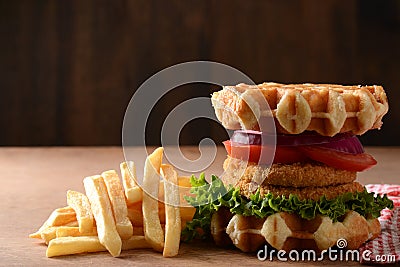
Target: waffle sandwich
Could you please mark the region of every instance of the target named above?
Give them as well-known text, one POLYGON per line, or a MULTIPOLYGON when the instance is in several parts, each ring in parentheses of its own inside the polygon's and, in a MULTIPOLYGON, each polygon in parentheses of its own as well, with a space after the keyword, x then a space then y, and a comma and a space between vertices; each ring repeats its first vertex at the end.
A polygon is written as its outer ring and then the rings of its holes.
POLYGON ((275 83, 264 83, 256 86, 241 84, 234 86, 227 86, 212 95, 212 101, 217 117, 225 128, 235 131, 229 140, 224 142, 228 155, 224 163, 224 173, 220 178, 212 177, 211 183, 207 182, 204 176, 198 178, 192 177, 192 183, 194 196, 189 198, 190 204, 198 206, 194 220, 187 226, 195 232, 210 233, 217 244, 222 246, 233 245, 246 252, 256 251, 261 246, 267 243, 278 250, 311 249, 322 251, 334 246, 339 239, 347 239, 347 248, 355 249, 380 234, 380 225, 377 218, 384 207, 392 208, 393 204, 386 196, 375 196, 356 181, 357 172, 363 171, 375 165, 377 160, 365 152, 356 135, 360 135, 371 129, 379 129, 382 124, 382 117, 388 112, 388 102, 382 86, 350 86, 319 84, 297 84, 287 85, 275 83), (259 124, 266 119, 273 119, 277 133, 259 131, 265 129, 259 124), (273 158, 264 156, 273 153, 273 158), (276 141, 276 145, 269 140, 276 141))

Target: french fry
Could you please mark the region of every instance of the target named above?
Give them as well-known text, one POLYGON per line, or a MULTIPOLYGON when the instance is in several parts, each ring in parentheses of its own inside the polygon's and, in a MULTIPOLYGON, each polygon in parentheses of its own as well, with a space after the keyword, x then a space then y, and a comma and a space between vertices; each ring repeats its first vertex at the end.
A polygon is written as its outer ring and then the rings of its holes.
POLYGON ((74 209, 79 225, 79 231, 82 233, 90 233, 92 230, 94 221, 93 216, 88 198, 83 194, 79 192, 68 190, 67 193, 67 201, 68 205, 74 209))
POLYGON ((192 220, 196 210, 194 207, 180 207, 181 218, 182 222, 184 222, 191 221, 192 220))
POLYGON ((125 191, 125 192, 127 199, 127 203, 134 203, 141 202, 143 198, 143 192, 141 188, 137 186, 132 188, 131 188, 127 191, 125 191))
POLYGON ((48 245, 51 240, 56 238, 56 231, 57 227, 53 226, 52 226, 48 228, 47 228, 41 232, 41 238, 45 241, 46 245, 47 243, 48 245))
POLYGON ((151 244, 154 250, 161 252, 163 251, 164 243, 164 234, 160 222, 158 211, 158 200, 153 197, 158 196, 159 190, 159 174, 158 174, 161 164, 163 152, 163 148, 161 147, 156 149, 153 153, 148 156, 145 162, 143 184, 143 200, 142 204, 143 216, 143 220, 144 232, 146 240, 151 244))
POLYGON ((35 238, 40 239, 42 238, 41 235, 42 232, 49 227, 46 223, 46 221, 36 232, 29 234, 29 238, 35 238))
POLYGON ((120 167, 122 178, 124 188, 127 189, 132 188, 138 186, 137 182, 136 171, 136 167, 133 161, 128 161, 120 163, 120 167))
POLYGON ((123 185, 127 202, 128 203, 136 203, 140 201, 142 201, 142 189, 138 186, 136 174, 136 167, 133 161, 126 161, 128 162, 123 162, 120 164, 120 168, 121 172, 123 185))
POLYGON ((61 226, 66 224, 77 220, 75 211, 70 207, 68 205, 67 207, 59 208, 54 211, 51 215, 49 219, 49 225, 52 226, 61 226))
POLYGON ((90 232, 82 233, 79 229, 79 227, 60 226, 56 228, 56 237, 65 237, 69 236, 73 237, 84 236, 97 236, 97 229, 94 227, 93 226, 90 232))
MULTIPOLYGON (((144 235, 143 227, 138 227, 140 226, 136 227, 137 226, 133 227, 133 236, 140 236, 144 235)), ((181 229, 183 230, 185 228, 186 222, 182 222, 181 225, 181 229)), ((165 231, 165 224, 163 223, 161 223, 161 226, 164 231, 165 231)))
POLYGON ((112 213, 111 205, 110 201, 108 197, 107 189, 102 177, 98 175, 93 176, 84 178, 84 185, 86 193, 91 205, 91 209, 93 214, 96 221, 98 236, 101 244, 105 246, 112 256, 116 257, 120 255, 121 249, 122 244, 121 239, 117 231, 114 219, 112 213))
MULTIPOLYGON (((194 214, 196 210, 194 207, 180 207, 181 220, 182 222, 191 221, 193 218, 194 214)), ((165 222, 165 204, 160 202, 159 205, 159 212, 160 222, 163 223, 165 222)))
POLYGON ((190 177, 180 176, 182 177, 178 177, 180 200, 181 208, 180 206, 181 221, 184 222, 190 221, 192 220, 196 210, 196 208, 188 204, 184 197, 187 196, 191 195, 190 193, 191 185, 190 181, 190 177))
MULTIPOLYGON (((128 217, 134 227, 143 227, 142 203, 140 202, 128 206, 128 217)), ((195 212, 197 210, 193 207, 180 207, 181 219, 182 223, 192 220, 195 212)), ((158 206, 160 223, 165 225, 165 207, 164 203, 160 202, 159 201, 158 206)))
POLYGON ((98 236, 84 236, 80 237, 59 237, 50 241, 48 247, 46 251, 46 257, 52 257, 66 255, 82 253, 88 252, 92 252, 107 251, 107 250, 100 242, 98 236))
POLYGON ((180 205, 178 181, 177 173, 176 172, 171 165, 162 164, 160 170, 160 171, 165 180, 164 182, 165 202, 165 214, 166 218, 165 233, 165 241, 163 253, 163 257, 172 257, 177 255, 179 251, 180 240, 181 232, 181 219, 179 205, 180 205))
POLYGON ((179 176, 178 179, 178 183, 180 187, 182 187, 191 188, 190 177, 186 176, 179 176))
POLYGON ((142 206, 142 202, 140 202, 128 206, 128 217, 134 227, 143 227, 143 219, 142 206))
MULTIPOLYGON (((78 237, 62 237, 56 238, 50 241, 46 253, 46 257, 53 257, 58 256, 75 254, 89 252, 93 252, 108 251, 100 242, 99 238, 96 236, 80 236, 78 237)), ((122 249, 125 250, 145 248, 152 248, 145 240, 144 236, 132 236, 130 239, 122 241, 122 249)))
POLYGON ((133 236, 144 236, 144 234, 143 227, 133 227, 133 236))
POLYGON ((123 250, 140 249, 145 248, 152 248, 152 246, 146 241, 145 237, 141 235, 142 236, 133 236, 129 239, 125 240, 123 240, 122 247, 123 250))
POLYGON ((133 230, 132 225, 128 217, 127 207, 124 194, 123 195, 123 190, 117 173, 113 170, 107 171, 102 173, 102 174, 108 193, 109 198, 112 206, 116 227, 119 234, 122 239, 128 239, 132 236, 133 230))
MULTIPOLYGON (((74 221, 70 222, 65 224, 66 225, 60 226, 58 227, 64 227, 62 226, 69 227, 79 227, 79 225, 78 221, 74 221)), ((95 228, 95 224, 94 222, 94 226, 95 228)))
POLYGON ((68 207, 58 208, 53 211, 49 217, 39 229, 38 231, 34 233, 29 235, 30 238, 41 238, 41 233, 48 228, 52 226, 61 226, 66 225, 75 221, 76 221, 76 214, 74 210, 71 207, 67 206, 68 207))
POLYGON ((166 222, 166 218, 165 205, 164 203, 159 201, 158 204, 158 210, 160 221, 161 224, 165 224, 166 222))
MULTIPOLYGON (((193 207, 191 205, 187 204, 187 202, 184 198, 184 196, 192 195, 190 193, 191 186, 190 181, 190 177, 189 177, 181 176, 183 177, 178 177, 179 190, 181 206, 182 204, 189 207, 193 207)), ((164 200, 164 181, 162 181, 160 182, 159 191, 159 200, 162 201, 164 200)))
POLYGON ((190 192, 191 187, 190 178, 191 177, 187 177, 183 176, 182 177, 178 177, 179 190, 181 206, 183 206, 191 208, 195 210, 195 208, 188 204, 184 197, 187 196, 193 195, 190 192))

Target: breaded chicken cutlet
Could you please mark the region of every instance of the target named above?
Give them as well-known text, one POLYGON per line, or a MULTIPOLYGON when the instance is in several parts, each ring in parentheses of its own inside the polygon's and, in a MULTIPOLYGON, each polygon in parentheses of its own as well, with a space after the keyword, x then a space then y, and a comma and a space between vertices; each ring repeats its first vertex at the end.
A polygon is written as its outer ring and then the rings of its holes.
POLYGON ((228 156, 223 165, 224 173, 221 178, 225 184, 239 185, 239 183, 244 185, 248 184, 248 188, 244 194, 248 196, 256 191, 260 185, 272 185, 294 187, 302 188, 312 186, 329 186, 343 184, 352 182, 356 180, 357 173, 352 171, 337 169, 315 161, 307 162, 300 162, 289 164, 281 164, 277 163, 270 166, 260 165, 253 162, 249 162, 228 156))

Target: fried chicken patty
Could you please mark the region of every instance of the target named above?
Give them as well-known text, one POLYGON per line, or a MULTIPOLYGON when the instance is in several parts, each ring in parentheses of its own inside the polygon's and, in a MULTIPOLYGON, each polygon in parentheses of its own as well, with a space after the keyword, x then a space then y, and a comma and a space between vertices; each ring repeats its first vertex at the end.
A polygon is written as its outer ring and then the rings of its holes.
POLYGON ((353 182, 356 178, 356 172, 337 169, 318 162, 299 163, 289 164, 274 164, 270 167, 263 166, 253 163, 234 158, 228 156, 223 165, 225 172, 221 179, 222 179, 225 184, 231 184, 235 186, 238 184, 252 184, 255 188, 259 185, 270 185, 296 187, 322 186, 326 186, 344 184, 353 182))
MULTIPOLYGON (((276 196, 281 196, 283 195, 287 197, 291 194, 296 195, 301 200, 305 199, 318 200, 324 195, 327 199, 332 199, 337 197, 348 192, 361 192, 364 190, 364 186, 357 182, 348 183, 339 185, 318 187, 313 187, 299 188, 278 186, 268 185, 263 185, 259 188, 262 195, 269 193, 271 193, 276 196)), ((250 196, 251 192, 247 190, 245 185, 240 187, 243 195, 250 196)))

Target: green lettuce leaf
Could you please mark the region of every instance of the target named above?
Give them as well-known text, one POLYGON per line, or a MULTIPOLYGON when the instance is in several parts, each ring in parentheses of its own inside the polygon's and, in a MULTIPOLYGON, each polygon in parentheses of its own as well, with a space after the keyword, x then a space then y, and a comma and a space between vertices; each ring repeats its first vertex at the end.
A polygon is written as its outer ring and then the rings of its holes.
POLYGON ((324 215, 329 217, 335 222, 348 211, 353 210, 367 218, 371 217, 376 218, 380 216, 380 211, 385 208, 393 209, 393 203, 386 195, 382 196, 375 196, 374 193, 369 193, 365 190, 361 192, 347 193, 341 195, 333 199, 326 199, 324 195, 317 201, 308 199, 300 200, 296 195, 282 196, 275 196, 270 193, 262 196, 259 190, 248 198, 241 195, 238 188, 229 187, 227 188, 217 176, 212 175, 210 184, 206 180, 203 173, 197 178, 193 175, 190 180, 192 187, 190 193, 195 196, 185 196, 187 202, 197 208, 192 221, 187 222, 186 226, 182 233, 183 239, 187 241, 197 238, 208 238, 210 235, 210 224, 212 215, 222 207, 228 207, 233 214, 238 214, 246 216, 255 216, 260 218, 264 218, 275 213, 282 212, 294 213, 305 219, 311 220, 318 215, 324 215))

